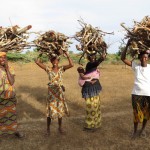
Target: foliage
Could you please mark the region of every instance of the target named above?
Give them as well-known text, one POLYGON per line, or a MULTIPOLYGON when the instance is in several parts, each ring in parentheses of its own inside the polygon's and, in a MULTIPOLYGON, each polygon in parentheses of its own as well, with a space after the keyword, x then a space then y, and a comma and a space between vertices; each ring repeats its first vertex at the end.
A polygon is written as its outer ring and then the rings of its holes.
MULTIPOLYGON (((25 53, 20 53, 16 52, 14 53, 10 53, 10 52, 7 54, 8 60, 15 62, 21 62, 25 63, 32 62, 38 57, 39 53, 36 49, 33 51, 28 51, 25 53)), ((107 54, 106 61, 105 59, 104 63, 109 64, 119 64, 123 62, 120 59, 120 52, 115 53, 117 54, 107 54)), ((69 54, 71 58, 75 64, 78 64, 79 60, 81 56, 81 54, 80 53, 76 54, 71 51, 70 50, 69 54)), ((47 62, 48 61, 48 57, 46 55, 42 55, 42 57, 41 58, 43 62, 47 62)), ((87 61, 86 58, 82 58, 81 63, 82 64, 84 65, 87 61)), ((61 57, 61 61, 65 61, 66 59, 65 57, 61 57)))

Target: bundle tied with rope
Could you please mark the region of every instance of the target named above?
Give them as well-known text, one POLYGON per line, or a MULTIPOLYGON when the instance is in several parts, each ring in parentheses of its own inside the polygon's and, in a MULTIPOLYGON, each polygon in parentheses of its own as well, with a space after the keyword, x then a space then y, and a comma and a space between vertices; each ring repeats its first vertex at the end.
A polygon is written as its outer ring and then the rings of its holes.
POLYGON ((6 28, 1 26, 0 29, 0 52, 17 51, 21 51, 25 48, 30 48, 29 44, 28 44, 27 40, 29 37, 29 33, 27 33, 28 30, 32 28, 32 27, 33 26, 29 25, 23 28, 21 28, 17 25, 14 26, 6 28))
POLYGON ((127 32, 126 36, 125 34, 125 39, 128 39, 128 42, 129 44, 127 53, 133 57, 135 57, 138 53, 139 55, 142 51, 146 51, 149 52, 150 50, 150 18, 149 16, 145 16, 142 20, 143 21, 139 22, 134 21, 134 24, 133 28, 129 28, 125 27, 124 23, 121 23, 121 25, 127 32))
POLYGON ((68 52, 68 48, 70 47, 70 44, 73 44, 69 41, 69 37, 59 32, 56 32, 52 30, 48 31, 43 34, 42 34, 35 40, 33 42, 37 48, 37 52, 38 51, 40 52, 39 56, 43 56, 41 55, 46 54, 49 58, 58 57, 59 57, 65 53, 68 52))
POLYGON ((108 47, 106 43, 103 38, 104 35, 107 34, 114 34, 112 33, 108 33, 104 32, 97 27, 94 28, 92 25, 88 24, 87 24, 81 19, 82 20, 78 20, 79 24, 81 25, 82 29, 74 35, 75 41, 76 39, 79 43, 79 45, 76 45, 76 49, 80 51, 81 52, 82 52, 81 56, 79 60, 79 65, 81 60, 85 55, 86 55, 86 56, 99 53, 101 55, 105 53, 107 54, 107 47, 108 47))

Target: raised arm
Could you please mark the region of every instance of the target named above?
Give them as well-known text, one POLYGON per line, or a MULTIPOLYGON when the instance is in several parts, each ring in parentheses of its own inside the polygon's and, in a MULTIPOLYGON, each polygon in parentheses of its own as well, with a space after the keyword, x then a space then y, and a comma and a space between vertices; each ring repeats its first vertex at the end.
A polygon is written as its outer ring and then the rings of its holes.
POLYGON ((126 65, 131 66, 132 66, 132 61, 131 61, 127 59, 126 58, 126 54, 128 47, 130 43, 130 41, 128 41, 125 48, 122 53, 121 55, 121 59, 126 65))
POLYGON ((11 85, 13 85, 15 81, 14 75, 11 74, 9 68, 7 58, 6 58, 4 67, 6 72, 7 77, 10 84, 11 85))
POLYGON ((95 61, 94 65, 95 63, 95 66, 97 66, 104 61, 106 57, 106 53, 104 53, 95 61))
POLYGON ((68 65, 64 65, 63 68, 65 70, 66 70, 74 66, 72 61, 66 51, 65 54, 68 60, 69 64, 68 65))
POLYGON ((35 61, 35 62, 38 66, 46 71, 46 65, 45 65, 42 63, 40 58, 38 57, 35 61))

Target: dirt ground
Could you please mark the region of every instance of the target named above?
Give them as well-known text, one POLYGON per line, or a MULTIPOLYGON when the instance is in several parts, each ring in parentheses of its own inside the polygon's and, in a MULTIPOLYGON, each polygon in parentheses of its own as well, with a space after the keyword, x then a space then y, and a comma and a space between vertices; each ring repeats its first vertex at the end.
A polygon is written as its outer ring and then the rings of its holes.
POLYGON ((46 102, 48 78, 46 72, 45 72, 33 63, 27 64, 18 64, 11 64, 15 67, 16 73, 16 88, 18 103, 17 107, 18 115, 19 130, 23 132, 26 135, 24 139, 18 139, 13 136, 2 137, 0 140, 0 150, 70 150, 150 150, 150 127, 149 122, 146 129, 147 137, 138 138, 135 140, 131 140, 131 135, 133 128, 133 119, 131 101, 131 92, 133 84, 134 79, 132 70, 129 67, 125 69, 124 65, 104 65, 100 66, 101 74, 100 81, 103 87, 103 91, 101 93, 101 101, 102 121, 102 125, 100 129, 92 133, 83 131, 83 127, 85 111, 85 106, 84 99, 81 98, 81 89, 77 83, 78 75, 76 71, 77 65, 64 73, 64 84, 66 88, 66 92, 65 94, 68 105, 71 115, 70 117, 65 117, 63 120, 63 126, 66 132, 66 135, 60 135, 58 132, 58 127, 57 120, 53 120, 51 127, 51 133, 50 137, 45 136, 46 126, 45 103, 46 102))

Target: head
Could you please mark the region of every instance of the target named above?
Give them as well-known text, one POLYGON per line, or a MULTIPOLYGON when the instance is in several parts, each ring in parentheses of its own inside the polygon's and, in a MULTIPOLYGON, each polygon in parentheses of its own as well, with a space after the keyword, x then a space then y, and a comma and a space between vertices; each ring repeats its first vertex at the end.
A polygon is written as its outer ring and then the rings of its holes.
POLYGON ((78 73, 84 73, 84 69, 82 67, 78 67, 77 69, 78 73))
POLYGON ((50 62, 51 62, 53 66, 57 66, 59 62, 60 58, 56 56, 51 58, 50 57, 50 62))
POLYGON ((6 57, 6 53, 4 52, 0 52, 0 65, 3 66, 5 65, 6 57))
POLYGON ((149 55, 149 51, 142 51, 142 53, 141 51, 139 55, 138 53, 138 58, 141 62, 141 64, 146 63, 147 64, 148 59, 149 55))
POLYGON ((96 60, 96 54, 94 52, 93 54, 89 54, 87 57, 87 59, 91 62, 97 61, 96 60))

